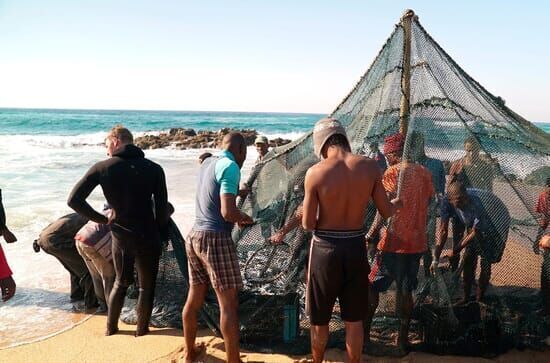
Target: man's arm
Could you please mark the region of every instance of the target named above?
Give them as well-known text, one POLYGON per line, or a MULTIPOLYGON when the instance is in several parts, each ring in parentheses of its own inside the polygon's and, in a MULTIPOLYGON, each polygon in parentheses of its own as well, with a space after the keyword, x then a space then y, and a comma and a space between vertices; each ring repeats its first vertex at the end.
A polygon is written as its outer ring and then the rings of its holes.
POLYGON ((540 217, 538 221, 540 226, 543 231, 547 229, 550 219, 550 214, 547 209, 546 202, 546 193, 542 192, 539 196, 535 209, 536 212, 540 214, 540 217))
POLYGON ((433 274, 435 268, 439 265, 439 261, 443 247, 444 246, 448 236, 448 230, 449 220, 447 219, 445 220, 441 220, 439 227, 438 234, 438 238, 435 245, 434 249, 432 252, 433 259, 430 268, 433 274))
POLYGON ((71 208, 84 217, 97 223, 106 224, 109 222, 108 218, 95 210, 87 203, 86 199, 99 183, 99 173, 96 163, 74 187, 69 196, 67 204, 71 208))
POLYGON ((314 168, 310 168, 306 173, 304 184, 305 192, 304 200, 303 205, 303 210, 302 225, 303 229, 307 231, 311 231, 315 229, 317 223, 317 219, 319 203, 316 186, 315 179, 315 172, 314 168))
POLYGON ((236 204, 236 198, 238 193, 240 178, 240 169, 235 162, 224 165, 221 163, 219 169, 216 165, 216 177, 220 185, 220 191, 221 213, 223 218, 228 222, 242 224, 249 224, 253 223, 251 217, 239 210, 236 204))
POLYGON ((375 178, 372 195, 373 200, 378 212, 381 216, 381 218, 386 219, 390 217, 394 214, 396 209, 393 203, 389 200, 385 190, 382 183, 380 171, 376 167, 376 173, 375 178))
POLYGON ((159 174, 155 192, 153 194, 155 202, 155 213, 157 224, 159 228, 163 228, 169 221, 171 213, 169 206, 167 194, 167 189, 165 177, 165 174, 162 168, 159 165, 159 174))
POLYGON ((478 232, 477 228, 473 227, 468 232, 463 238, 459 244, 457 245, 455 249, 453 249, 453 254, 459 254, 461 250, 468 246, 469 243, 477 236, 478 232))
POLYGON ((0 192, 0 236, 3 236, 6 242, 8 243, 12 243, 17 241, 17 239, 14 234, 10 231, 6 225, 6 218, 5 213, 2 202, 1 189, 0 192))
POLYGON ((220 196, 221 204, 221 213, 223 218, 228 222, 232 223, 245 224, 249 224, 253 223, 251 217, 244 213, 239 210, 236 205, 236 194, 225 193, 220 196))
POLYGON ((1 189, 0 192, 0 233, 4 231, 6 228, 6 218, 4 208, 2 202, 2 198, 1 189))
POLYGON ((303 215, 303 204, 300 204, 287 223, 272 235, 269 239, 272 243, 277 244, 282 243, 286 234, 298 227, 302 223, 303 215))

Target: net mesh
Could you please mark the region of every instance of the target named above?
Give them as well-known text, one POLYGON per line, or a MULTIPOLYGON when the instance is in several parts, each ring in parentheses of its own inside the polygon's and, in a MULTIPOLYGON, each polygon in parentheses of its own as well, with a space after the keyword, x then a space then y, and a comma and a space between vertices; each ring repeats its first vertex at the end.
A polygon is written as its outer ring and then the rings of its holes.
MULTIPOLYGON (((415 302, 410 335, 420 349, 450 354, 486 355, 517 347, 543 348, 543 339, 550 334, 549 319, 537 316, 537 310, 550 305, 548 295, 540 295, 541 282, 548 287, 550 258, 548 251, 536 255, 534 246, 544 232, 539 226, 544 210, 535 207, 550 175, 550 137, 506 107, 502 99, 491 94, 461 69, 430 36, 414 17, 410 32, 410 111, 403 159, 422 163, 434 174, 433 165, 440 165, 445 174, 442 181, 433 180, 442 199, 451 173, 458 173, 478 197, 487 232, 477 253, 493 269, 484 302, 454 306, 463 293, 463 270, 472 270, 464 258, 454 262, 442 257, 439 272, 433 276, 427 273, 427 260, 422 261, 418 274, 419 284, 414 293, 415 302), (467 144, 480 152, 474 158, 465 157, 467 144), (419 152, 419 139, 425 153, 419 152)), ((313 155, 312 134, 308 133, 290 144, 273 149, 252 171, 248 183, 251 193, 239 203, 241 208, 255 219, 253 226, 233 231, 245 286, 240 299, 241 341, 264 348, 300 352, 309 351, 309 324, 304 309, 305 279, 310 235, 298 227, 289 232, 281 245, 273 245, 267 240, 284 225, 292 222, 304 197, 303 183, 306 170, 317 161, 313 155)), ((399 22, 370 67, 350 93, 331 115, 345 125, 354 152, 367 155, 371 143, 382 144, 385 137, 400 130, 400 104, 407 93, 402 87, 405 34, 404 24, 399 22)), ((366 347, 368 353, 388 355, 401 354, 392 342, 400 324, 395 309, 395 285, 381 295, 371 331, 372 344, 366 347)), ((174 281, 169 273, 159 275, 159 289, 185 290, 186 285, 177 279, 186 280, 184 256, 166 252, 161 262, 170 266, 166 270, 181 268, 174 281), (178 266, 171 260, 175 257, 182 259, 178 266)), ((428 243, 432 248, 441 223, 441 204, 433 203, 428 214, 428 243)), ((329 345, 342 345, 344 323, 340 318, 337 302, 330 325, 331 339, 329 345)), ((215 298, 209 295, 203 314, 211 328, 218 332, 219 313, 215 298)), ((461 231, 452 223, 443 255, 453 246, 453 236, 459 240, 461 231)), ((411 178, 399 177, 398 194, 408 190, 403 183, 411 183, 411 178)), ((372 222, 375 210, 371 205, 365 224, 366 231, 372 222)), ((474 291, 484 265, 475 271, 474 291)), ((185 295, 179 293, 169 299, 180 302, 185 295)), ((161 291, 156 301, 166 298, 161 291)))

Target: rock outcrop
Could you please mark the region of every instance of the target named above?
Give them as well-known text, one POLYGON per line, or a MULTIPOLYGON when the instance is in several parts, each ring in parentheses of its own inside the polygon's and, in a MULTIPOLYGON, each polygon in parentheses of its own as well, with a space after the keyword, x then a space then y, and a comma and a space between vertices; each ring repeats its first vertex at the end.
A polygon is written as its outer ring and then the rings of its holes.
MULTIPOLYGON (((188 128, 173 128, 166 132, 155 135, 147 135, 135 138, 135 145, 143 149, 154 149, 172 147, 180 149, 217 148, 226 134, 232 131, 240 132, 245 138, 247 145, 252 145, 255 139, 258 134, 256 130, 249 129, 243 130, 233 130, 229 128, 224 128, 217 131, 213 131, 199 130, 197 133, 194 129, 188 128)), ((274 147, 287 144, 290 140, 279 138, 270 141, 270 146, 274 147)))

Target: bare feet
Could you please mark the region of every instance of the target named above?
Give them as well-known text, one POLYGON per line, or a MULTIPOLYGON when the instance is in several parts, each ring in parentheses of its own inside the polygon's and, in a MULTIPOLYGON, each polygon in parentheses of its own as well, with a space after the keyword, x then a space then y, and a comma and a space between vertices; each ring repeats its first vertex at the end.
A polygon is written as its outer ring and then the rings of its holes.
POLYGON ((150 332, 149 327, 144 328, 146 329, 142 329, 136 330, 135 335, 135 337, 143 336, 150 332))
POLYGON ((201 362, 200 358, 206 351, 206 347, 204 343, 200 343, 195 345, 192 350, 186 350, 185 355, 185 362, 188 363, 196 363, 201 362))
POLYGON ((118 327, 112 328, 107 327, 105 334, 105 336, 110 336, 116 334, 118 331, 119 330, 118 327))
POLYGON ((455 303, 455 306, 463 306, 468 304, 471 300, 468 296, 468 298, 465 297, 459 300, 459 301, 455 303))
POLYGON ((16 284, 12 277, 10 276, 0 280, 0 294, 3 302, 7 301, 13 297, 15 293, 16 289, 16 284))
POLYGON ((410 342, 408 341, 408 337, 404 337, 398 336, 396 340, 396 343, 398 350, 404 354, 406 354, 410 352, 411 346, 410 342))

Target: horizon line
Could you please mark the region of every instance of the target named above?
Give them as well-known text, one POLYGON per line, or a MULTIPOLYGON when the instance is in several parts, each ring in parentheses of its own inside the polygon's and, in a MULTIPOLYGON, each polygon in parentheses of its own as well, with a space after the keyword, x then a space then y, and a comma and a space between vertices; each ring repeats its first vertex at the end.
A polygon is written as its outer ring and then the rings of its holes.
POLYGON ((139 109, 117 108, 70 108, 48 107, 12 107, 0 106, 0 110, 33 110, 37 111, 41 110, 60 111, 111 111, 134 112, 173 112, 206 113, 241 113, 260 114, 264 114, 309 115, 318 115, 323 116, 328 115, 327 113, 301 112, 268 111, 237 111, 215 110, 187 110, 153 109, 139 109))

